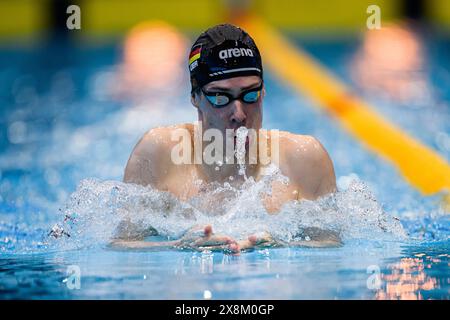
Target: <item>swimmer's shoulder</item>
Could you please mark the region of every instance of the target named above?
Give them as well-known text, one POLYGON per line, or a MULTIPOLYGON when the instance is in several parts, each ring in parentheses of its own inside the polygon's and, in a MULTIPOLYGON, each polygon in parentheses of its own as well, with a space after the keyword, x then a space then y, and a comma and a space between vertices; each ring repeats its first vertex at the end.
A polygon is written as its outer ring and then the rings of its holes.
POLYGON ((170 171, 172 166, 170 159, 172 147, 179 142, 172 139, 173 132, 179 129, 190 131, 194 129, 192 124, 178 124, 176 125, 153 128, 147 131, 141 138, 134 148, 130 156, 125 169, 124 177, 124 181, 140 184, 147 185, 154 181, 159 181, 170 171))
POLYGON ((300 156, 306 159, 316 160, 326 154, 326 150, 317 138, 309 135, 305 135, 297 134, 285 131, 280 131, 280 148, 282 152, 296 156, 300 156))
POLYGON ((318 139, 312 136, 296 134, 284 131, 280 131, 280 169, 290 177, 298 181, 302 181, 308 188, 312 198, 331 192, 335 191, 335 175, 332 161, 327 151, 318 139))
POLYGON ((286 131, 262 129, 258 132, 260 137, 266 139, 270 142, 266 145, 270 153, 269 149, 276 148, 275 139, 278 138, 279 153, 280 157, 286 161, 297 161, 302 160, 302 163, 310 163, 312 164, 321 158, 328 156, 325 149, 317 138, 309 135, 304 135, 296 134, 286 131))
POLYGON ((174 144, 178 143, 178 139, 173 139, 173 135, 176 131, 180 130, 185 131, 192 136, 193 128, 193 124, 187 123, 183 124, 178 124, 170 126, 152 128, 145 133, 136 146, 134 152, 143 153, 144 155, 148 152, 152 152, 155 148, 159 152, 163 152, 174 145, 174 144))
POLYGON ((266 137, 269 141, 273 141, 274 137, 276 137, 273 133, 277 133, 279 141, 280 153, 287 155, 300 155, 304 157, 308 155, 318 157, 323 156, 326 151, 318 139, 312 136, 308 135, 304 135, 296 134, 286 131, 261 129, 260 134, 264 137, 266 137), (298 151, 303 151, 300 153, 295 153, 298 151))

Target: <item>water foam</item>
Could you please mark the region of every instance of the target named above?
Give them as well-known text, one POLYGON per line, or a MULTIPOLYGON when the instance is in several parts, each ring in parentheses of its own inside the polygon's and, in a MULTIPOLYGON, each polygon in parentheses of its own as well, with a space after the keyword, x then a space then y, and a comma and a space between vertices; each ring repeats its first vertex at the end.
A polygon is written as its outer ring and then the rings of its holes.
POLYGON ((55 227, 61 236, 52 242, 65 248, 77 248, 95 245, 104 245, 119 233, 130 238, 136 238, 155 230, 161 237, 178 238, 192 226, 200 224, 211 224, 215 233, 229 235, 238 239, 246 238, 250 234, 267 231, 274 237, 286 241, 298 240, 303 235, 302 230, 309 228, 318 228, 339 233, 344 242, 351 239, 390 240, 405 240, 407 236, 399 220, 385 213, 366 185, 360 181, 353 181, 347 189, 313 201, 304 200, 287 202, 277 214, 268 214, 261 200, 261 194, 269 192, 271 183, 275 180, 287 181, 275 168, 273 173, 265 176, 258 182, 249 177, 241 187, 235 188, 228 183, 220 184, 216 183, 206 186, 203 193, 186 202, 180 201, 169 193, 142 186, 114 181, 102 181, 95 179, 82 180, 63 210, 64 220, 55 227), (62 229, 67 235, 61 234, 62 229))

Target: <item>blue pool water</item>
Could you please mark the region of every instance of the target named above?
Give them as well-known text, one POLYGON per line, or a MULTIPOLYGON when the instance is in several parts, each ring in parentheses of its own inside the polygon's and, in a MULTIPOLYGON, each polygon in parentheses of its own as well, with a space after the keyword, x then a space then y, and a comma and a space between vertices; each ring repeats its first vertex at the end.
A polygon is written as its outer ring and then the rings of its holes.
MULTIPOLYGON (((221 253, 177 251, 140 252, 113 251, 107 247, 109 237, 118 223, 118 216, 136 217, 139 223, 154 225, 166 236, 178 236, 192 221, 180 222, 179 217, 192 204, 184 204, 156 191, 121 183, 124 166, 132 149, 142 134, 151 127, 196 120, 196 114, 189 101, 187 74, 180 74, 180 80, 165 90, 156 89, 143 96, 120 94, 121 46, 117 44, 84 44, 64 47, 51 44, 29 47, 0 46, 0 299, 30 298, 41 299, 127 298, 132 299, 202 299, 208 290, 214 299, 448 299, 450 295, 450 221, 448 213, 440 207, 440 195, 425 197, 408 185, 393 166, 372 153, 344 131, 334 120, 314 106, 313 102, 295 92, 285 83, 267 72, 264 126, 317 137, 329 152, 334 164, 340 193, 324 201, 295 204, 287 207, 275 218, 268 218, 260 211, 251 187, 230 203, 233 213, 226 222, 212 219, 216 230, 238 234, 248 230, 268 227, 282 237, 290 234, 292 224, 334 228, 340 231, 345 244, 342 248, 318 249, 292 248, 256 250, 232 257, 221 253), (54 239, 48 235, 54 225, 65 229, 72 236, 54 239), (80 276, 80 289, 71 287, 70 271, 75 267, 80 276), (157 215, 171 213, 166 220, 157 215)), ((352 61, 361 44, 358 39, 319 41, 292 39, 299 43, 376 107, 378 111, 416 138, 434 149, 448 161, 450 157, 450 91, 445 85, 450 77, 449 42, 439 39, 427 39, 426 69, 421 71, 427 85, 425 99, 411 103, 400 103, 363 90, 351 75, 352 61)), ((198 221, 209 221, 201 211, 197 216, 198 221)))

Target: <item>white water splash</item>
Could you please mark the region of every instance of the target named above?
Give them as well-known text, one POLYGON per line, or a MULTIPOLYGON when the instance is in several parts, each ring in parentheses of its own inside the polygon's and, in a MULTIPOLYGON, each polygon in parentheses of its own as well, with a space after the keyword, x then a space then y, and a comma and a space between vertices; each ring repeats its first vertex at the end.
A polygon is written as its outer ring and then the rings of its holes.
POLYGON ((237 162, 239 166, 239 169, 238 174, 245 177, 246 179, 246 167, 245 163, 246 151, 246 141, 248 134, 248 130, 246 127, 242 126, 236 130, 236 144, 235 151, 237 162))
POLYGON ((58 226, 71 235, 54 240, 65 249, 107 244, 123 225, 120 222, 127 221, 128 229, 120 231, 126 233, 131 237, 136 237, 150 229, 155 229, 159 235, 171 238, 178 238, 193 225, 202 224, 211 224, 215 233, 228 235, 241 240, 251 234, 267 231, 275 238, 287 241, 299 239, 303 229, 313 227, 338 232, 344 241, 352 239, 387 240, 406 240, 406 234, 398 220, 383 212, 379 204, 365 184, 359 181, 352 182, 347 190, 330 195, 314 201, 292 201, 284 205, 278 214, 268 214, 261 200, 261 193, 270 192, 271 181, 287 179, 277 171, 256 182, 250 177, 238 190, 227 183, 209 185, 205 192, 187 202, 180 201, 169 193, 142 186, 114 181, 101 181, 93 179, 83 180, 63 211, 65 218, 58 226))

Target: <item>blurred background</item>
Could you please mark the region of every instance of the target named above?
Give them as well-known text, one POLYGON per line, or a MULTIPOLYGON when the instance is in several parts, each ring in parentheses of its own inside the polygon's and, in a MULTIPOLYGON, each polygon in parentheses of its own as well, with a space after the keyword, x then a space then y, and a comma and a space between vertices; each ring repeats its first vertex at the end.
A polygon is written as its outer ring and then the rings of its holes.
MULTIPOLYGON (((151 127, 196 120, 196 113, 190 104, 187 59, 189 49, 196 36, 210 26, 233 20, 249 12, 262 18, 298 47, 310 54, 386 118, 416 139, 429 147, 448 162, 450 157, 450 1, 444 0, 320 0, 310 1, 270 0, 240 1, 208 0, 66 0, 0 0, 0 226, 6 234, 21 224, 48 227, 80 180, 88 177, 121 180, 128 156, 140 137, 151 127), (367 29, 368 5, 378 5, 381 11, 381 30, 367 29), (70 30, 66 23, 74 11, 66 12, 70 4, 80 7, 81 28, 70 30)), ((317 103, 299 93, 286 81, 267 68, 265 114, 264 123, 266 127, 317 136, 329 151, 334 162, 339 187, 345 189, 351 179, 362 179, 370 186, 386 210, 405 217, 433 212, 439 207, 437 198, 423 196, 406 182, 395 167, 367 149, 356 139, 348 134, 326 111, 317 107, 317 103)), ((10 241, 6 235, 2 242, 10 241)))

